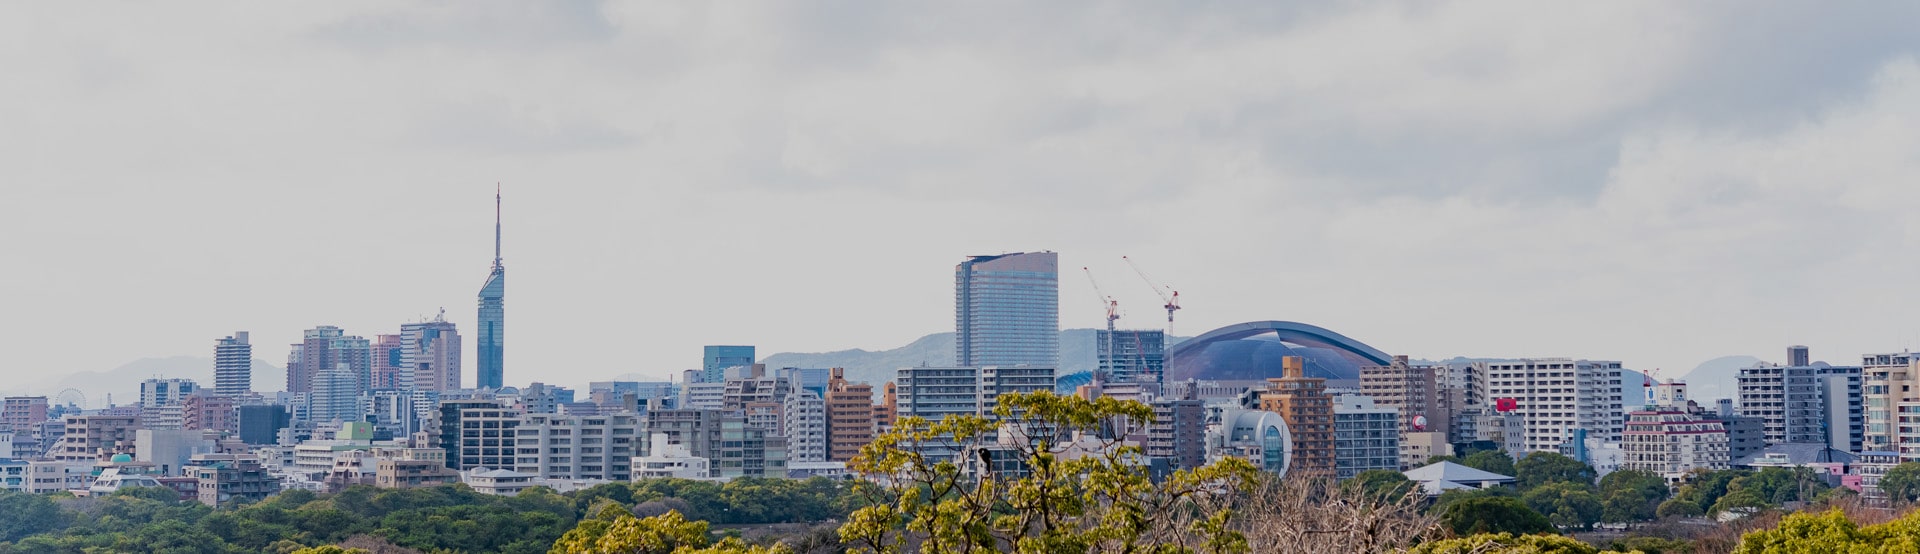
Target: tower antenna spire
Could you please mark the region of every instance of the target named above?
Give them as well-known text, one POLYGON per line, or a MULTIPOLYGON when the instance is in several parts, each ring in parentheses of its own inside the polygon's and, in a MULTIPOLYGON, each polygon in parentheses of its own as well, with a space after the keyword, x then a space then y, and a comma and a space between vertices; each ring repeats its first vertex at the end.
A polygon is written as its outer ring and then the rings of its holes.
POLYGON ((502 266, 501 247, 501 193, 500 184, 496 181, 496 256, 493 267, 498 268, 502 266))

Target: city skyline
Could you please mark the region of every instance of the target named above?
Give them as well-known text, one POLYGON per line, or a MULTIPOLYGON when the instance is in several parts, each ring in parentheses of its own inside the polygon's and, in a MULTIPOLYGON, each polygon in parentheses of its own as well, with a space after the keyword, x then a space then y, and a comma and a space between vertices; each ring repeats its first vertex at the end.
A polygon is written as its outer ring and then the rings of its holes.
MULTIPOLYGON (((501 181, 516 197, 514 348, 505 354, 506 384, 589 381, 632 372, 665 377, 695 366, 700 345, 754 344, 764 353, 892 348, 952 327, 952 264, 970 254, 1048 250, 1095 272, 1126 313, 1121 328, 1160 328, 1159 301, 1119 259, 1128 254, 1183 295, 1175 336, 1267 318, 1313 323, 1413 358, 1575 356, 1676 375, 1717 356, 1750 355, 1777 362, 1779 345, 1808 344, 1830 363, 1920 346, 1904 285, 1920 277, 1920 263, 1899 255, 1920 243, 1902 208, 1920 200, 1920 169, 1904 153, 1920 147, 1920 46, 1894 15, 1823 6, 1817 17, 1787 9, 1745 18, 1698 5, 1500 6, 1527 15, 1523 26, 1473 5, 1377 5, 1250 14, 1128 6, 1097 22, 1031 12, 992 32, 957 22, 1000 20, 992 7, 951 7, 941 18, 881 11, 843 19, 772 9, 760 19, 582 4, 441 11, 416 6, 236 8, 261 17, 253 30, 173 6, 138 6, 84 17, 65 6, 2 7, 9 35, 55 48, 0 52, 20 77, 1 104, 4 186, 0 334, 38 375, 108 370, 144 357, 211 356, 211 341, 245 329, 256 357, 279 365, 303 330, 329 324, 371 338, 443 308, 469 338, 481 328, 466 317, 486 250, 485 188, 501 181), (1648 35, 1649 20, 1686 31, 1648 35), (1112 21, 1166 21, 1150 31, 1112 21), (85 20, 84 27, 22 23, 85 20)), ((1059 284, 1062 328, 1104 327, 1088 284, 1073 274, 1059 284)))

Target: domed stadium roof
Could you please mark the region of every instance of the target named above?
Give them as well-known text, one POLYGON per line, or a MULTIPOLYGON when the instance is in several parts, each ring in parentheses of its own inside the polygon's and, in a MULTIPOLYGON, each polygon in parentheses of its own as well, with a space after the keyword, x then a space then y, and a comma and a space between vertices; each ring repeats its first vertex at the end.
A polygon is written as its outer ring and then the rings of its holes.
POLYGON ((1388 365, 1392 358, 1384 352, 1329 330, 1308 324, 1282 321, 1259 321, 1226 326, 1173 346, 1168 350, 1165 381, 1172 382, 1193 379, 1207 381, 1256 381, 1283 376, 1282 358, 1297 355, 1305 360, 1305 375, 1357 385, 1359 368, 1368 365, 1388 365))

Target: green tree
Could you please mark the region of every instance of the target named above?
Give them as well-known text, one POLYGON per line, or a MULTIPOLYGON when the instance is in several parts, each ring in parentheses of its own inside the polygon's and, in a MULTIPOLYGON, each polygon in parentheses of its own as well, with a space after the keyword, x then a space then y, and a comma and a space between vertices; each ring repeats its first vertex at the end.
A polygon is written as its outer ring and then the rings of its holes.
POLYGON ((65 518, 53 501, 43 496, 11 491, 0 491, 0 514, 5 514, 0 519, 0 542, 17 541, 32 535, 58 528, 64 524, 65 518))
POLYGON ((1518 487, 1525 490, 1548 483, 1561 482, 1569 482, 1590 485, 1594 483, 1596 472, 1592 467, 1561 454, 1549 452, 1532 452, 1515 463, 1514 469, 1518 487))
POLYGON ((614 514, 603 511, 599 516, 581 524, 553 544, 550 554, 773 554, 787 552, 784 547, 767 548, 747 545, 732 537, 715 543, 708 534, 709 523, 704 521, 687 521, 678 511, 643 519, 624 513, 614 514))
POLYGON ((1877 525, 1859 527, 1837 508, 1821 513, 1797 513, 1786 516, 1776 527, 1751 532, 1742 537, 1732 554, 1819 553, 1882 554, 1920 552, 1920 512, 1910 512, 1903 518, 1877 525))
POLYGON ((1401 472, 1390 470, 1370 470, 1359 473, 1341 485, 1363 491, 1374 498, 1385 499, 1397 499, 1410 493, 1416 485, 1401 472))
POLYGON ((1897 503, 1910 503, 1920 498, 1920 462, 1903 462, 1889 469, 1880 479, 1877 485, 1878 489, 1887 494, 1890 500, 1897 503))
POLYGON ((1562 528, 1591 529, 1592 525, 1600 520, 1603 514, 1603 505, 1593 491, 1592 486, 1569 482, 1552 482, 1530 489, 1520 499, 1531 509, 1545 516, 1555 525, 1562 528))
POLYGON ((1598 548, 1573 538, 1555 535, 1518 535, 1510 533, 1482 534, 1425 543, 1412 549, 1409 554, 1599 554, 1598 548))
POLYGON ((1598 492, 1604 506, 1601 521, 1619 523, 1650 520, 1657 517, 1657 509, 1671 492, 1664 478, 1651 472, 1632 470, 1616 470, 1601 478, 1598 492))
POLYGON ((1705 510, 1696 503, 1680 498, 1672 498, 1660 504, 1656 510, 1656 516, 1660 518, 1677 517, 1699 517, 1705 514, 1705 510))
POLYGON ((1483 497, 1463 500, 1449 504, 1441 514, 1441 520, 1459 536, 1488 533, 1534 534, 1541 533, 1553 533, 1556 529, 1551 521, 1518 499, 1507 497, 1483 497))
POLYGON ((1484 450, 1469 455, 1458 463, 1465 466, 1506 476, 1516 476, 1516 471, 1514 459, 1503 451, 1495 450, 1484 450))
POLYGON ((870 504, 853 512, 840 530, 843 543, 877 554, 902 553, 910 541, 918 541, 922 552, 958 553, 1011 551, 1020 553, 1089 552, 1189 552, 1193 543, 1210 552, 1246 552, 1246 536, 1235 528, 1235 513, 1211 501, 1246 490, 1259 471, 1250 463, 1233 457, 1190 471, 1178 471, 1157 485, 1136 460, 1143 452, 1116 440, 1094 438, 1106 423, 1122 418, 1141 424, 1152 421, 1152 410, 1145 404, 1106 397, 1092 400, 1043 392, 1000 395, 993 418, 951 415, 936 423, 917 417, 903 417, 892 430, 865 446, 849 468, 874 479, 856 486, 870 504), (967 472, 954 460, 926 456, 933 446, 967 454, 960 457, 969 463, 989 455, 990 444, 1009 445, 1000 459, 1023 462, 1019 473, 967 472), (1189 524, 1178 518, 1195 515, 1189 524))

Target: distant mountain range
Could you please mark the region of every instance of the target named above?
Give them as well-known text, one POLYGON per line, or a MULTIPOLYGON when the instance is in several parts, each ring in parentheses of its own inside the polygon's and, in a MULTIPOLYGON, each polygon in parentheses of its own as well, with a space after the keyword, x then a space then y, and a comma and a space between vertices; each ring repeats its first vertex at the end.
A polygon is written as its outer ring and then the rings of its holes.
MULTIPOLYGON (((848 380, 877 384, 891 381, 900 367, 951 365, 955 363, 955 333, 946 332, 927 335, 899 348, 877 351, 857 349, 820 353, 778 353, 763 358, 761 362, 771 368, 786 367, 805 367, 814 368, 837 367, 845 368, 848 380)), ((1061 375, 1093 370, 1097 365, 1096 329, 1066 329, 1060 332, 1060 366, 1056 374, 1061 375)), ((1168 340, 1170 346, 1186 339, 1186 337, 1173 337, 1168 340)))
POLYGON ((1733 399, 1737 398, 1737 380, 1739 369, 1753 366, 1764 361, 1754 356, 1726 356, 1704 362, 1685 374, 1675 377, 1687 383, 1688 395, 1704 406, 1711 405, 1714 400, 1724 398, 1733 399))
MULTIPOLYGON (((86 398, 88 407, 104 407, 110 394, 116 404, 125 404, 138 402, 140 382, 150 378, 188 378, 205 387, 214 386, 213 358, 188 356, 140 359, 106 371, 89 371, 53 376, 45 380, 25 383, 14 382, 5 386, 5 393, 11 395, 41 395, 53 397, 67 389, 79 390, 86 398)), ((271 391, 284 390, 285 369, 255 358, 252 362, 252 384, 255 391, 271 391)))

